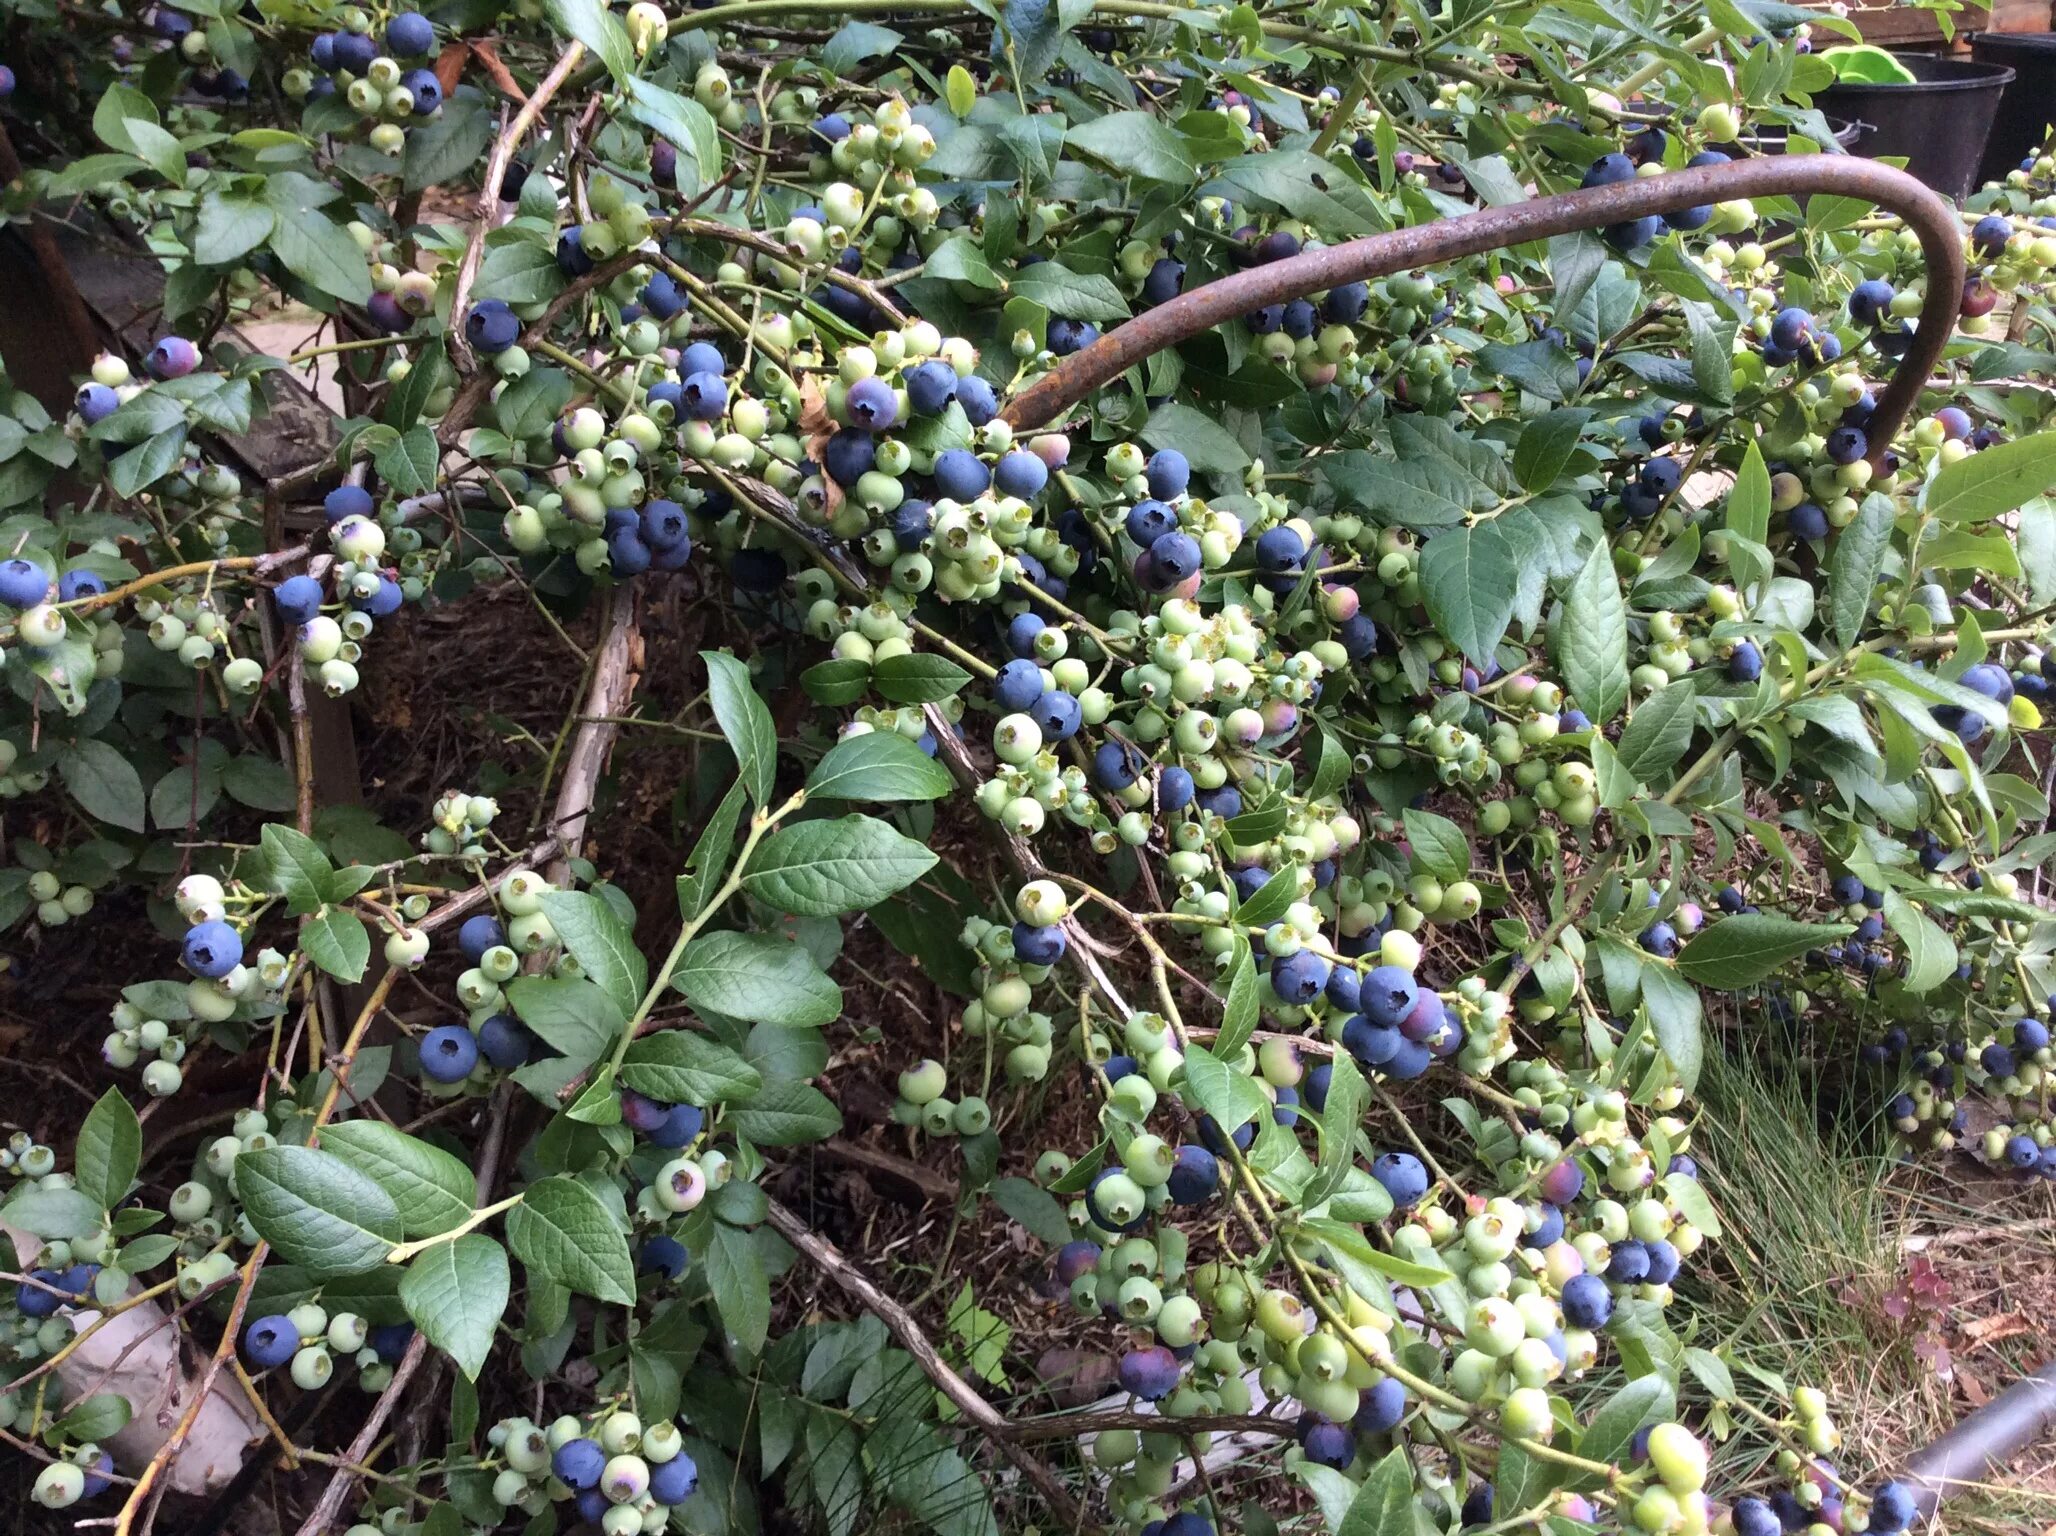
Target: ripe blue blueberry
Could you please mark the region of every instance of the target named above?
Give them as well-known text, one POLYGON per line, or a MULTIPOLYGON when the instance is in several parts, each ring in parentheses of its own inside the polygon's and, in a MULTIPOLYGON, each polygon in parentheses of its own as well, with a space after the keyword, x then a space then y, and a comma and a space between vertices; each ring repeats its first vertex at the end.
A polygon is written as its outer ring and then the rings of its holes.
POLYGON ((1361 989, 1361 1003, 1365 1014, 1375 1023, 1396 1027, 1413 1009, 1418 999, 1419 989, 1411 973, 1395 965, 1379 965, 1364 978, 1361 989))
POLYGON ((1430 1183, 1427 1170, 1418 1157, 1409 1152, 1385 1152, 1374 1160, 1371 1171, 1373 1176, 1384 1188, 1398 1210, 1410 1209, 1426 1194, 1430 1183))
POLYGON ((633 527, 622 527, 606 537, 610 570, 614 576, 626 578, 641 574, 649 568, 652 558, 650 549, 633 527))
POLYGON ((1255 555, 1259 569, 1269 574, 1297 573, 1303 563, 1307 552, 1305 541, 1295 529, 1282 524, 1265 530, 1256 540, 1255 555))
POLYGON ((178 336, 166 336, 156 342, 146 357, 145 366, 154 378, 167 380, 185 376, 193 372, 200 362, 198 349, 191 340, 178 336))
POLYGON ((1331 970, 1330 962, 1310 950, 1302 949, 1273 962, 1270 973, 1273 988, 1281 999, 1289 1004, 1302 1005, 1312 1002, 1326 986, 1331 970))
POLYGON ((1987 214, 1974 225, 1970 237, 1972 245, 1978 254, 1987 258, 1995 257, 2002 252, 2013 231, 2010 221, 2000 214, 1987 214))
POLYGON ((1197 573, 1202 563, 1202 553, 1198 541, 1182 531, 1174 531, 1161 536, 1150 545, 1149 553, 1154 584, 1160 589, 1174 586, 1197 573))
POLYGON ((1650 459, 1642 467, 1638 475, 1637 483, 1642 490, 1658 498, 1668 497, 1677 490, 1683 479, 1683 466, 1675 457, 1663 456, 1650 459))
POLYGON ((1007 631, 1007 645, 1018 658, 1033 658, 1036 639, 1047 626, 1040 616, 1030 611, 1014 615, 1009 621, 1007 631))
POLYGON ((642 510, 639 519, 640 532, 645 541, 654 547, 670 548, 687 539, 689 532, 688 518, 684 508, 677 502, 660 498, 649 501, 642 510))
POLYGON ((1360 1007, 1361 975, 1351 966, 1337 966, 1332 970, 1324 989, 1327 1001, 1343 1013, 1355 1013, 1360 1007))
POLYGON ((969 423, 974 427, 986 425, 998 414, 997 396, 991 384, 980 376, 966 375, 958 381, 955 392, 958 403, 963 410, 969 423))
POLYGON ((434 28, 427 18, 416 12, 409 11, 396 14, 388 24, 385 35, 386 46, 391 55, 398 58, 416 57, 427 54, 435 44, 434 28))
POLYGON ((1831 462, 1838 465, 1851 464, 1865 457, 1869 450, 1868 435, 1860 428, 1853 426, 1841 426, 1832 430, 1825 439, 1824 452, 1831 462))
POLYGON ((1814 319, 1810 312, 1800 307, 1786 307, 1774 316, 1770 331, 1770 340, 1773 345, 1793 352, 1813 333, 1814 319))
POLYGON ((244 1352, 254 1367, 260 1370, 272 1369, 287 1364, 300 1348, 299 1334, 290 1317, 283 1315, 269 1315, 255 1320, 246 1327, 242 1340, 244 1352))
POLYGON ((582 277, 590 273, 596 264, 584 248, 582 232, 580 226, 570 226, 559 235, 556 250, 556 261, 561 273, 568 278, 582 277))
POLYGON ((1309 1462, 1338 1470, 1348 1467, 1355 1457, 1355 1437, 1348 1427, 1309 1416, 1300 1425, 1299 1438, 1302 1449, 1309 1462))
POLYGON ((680 1103, 670 1107, 663 1117, 647 1134, 652 1144, 665 1149, 679 1149, 689 1145, 699 1136, 704 1126, 704 1112, 697 1106, 687 1103, 680 1103))
POLYGON ((488 949, 506 944, 507 938, 504 928, 496 917, 487 912, 469 917, 460 928, 458 936, 459 950, 470 964, 476 965, 488 949))
POLYGON ((1054 1266, 1056 1278, 1067 1287, 1082 1276, 1094 1273, 1101 1251, 1100 1246, 1088 1240, 1073 1240, 1059 1249, 1054 1266))
POLYGON ((520 320, 503 300, 485 299, 473 304, 466 317, 464 325, 466 340, 478 351, 492 356, 513 346, 519 338, 521 330, 520 320))
POLYGON ((353 608, 375 619, 387 617, 396 612, 404 603, 404 591, 398 582, 381 574, 378 586, 368 595, 362 596, 352 595, 350 603, 353 608))
POLYGON ((1667 922, 1658 922, 1649 926, 1640 936, 1639 942, 1644 949, 1660 958, 1670 958, 1676 955, 1680 947, 1680 939, 1673 926, 1667 922))
POLYGON ((1150 495, 1161 500, 1172 500, 1185 492, 1190 482, 1190 467, 1186 455, 1173 448, 1164 448, 1151 455, 1145 470, 1150 495))
POLYGON ((994 484, 1001 494, 1027 500, 1039 495, 1049 479, 1049 468, 1037 454, 1017 449, 1007 453, 999 460, 994 472, 994 484))
POLYGON ((331 32, 324 32, 317 35, 310 46, 310 58, 316 67, 324 71, 329 71, 335 68, 335 46, 338 34, 331 32))
POLYGON ((1406 1042, 1396 1026, 1376 1023, 1360 1013, 1345 1021, 1340 1037, 1341 1043, 1359 1065, 1367 1070, 1384 1068, 1395 1059, 1406 1042))
POLYGON ((1051 352, 1058 357, 1068 356, 1093 344, 1100 338, 1098 327, 1088 322, 1062 317, 1052 317, 1047 326, 1047 343, 1051 352))
POLYGON ((1566 1281, 1562 1287, 1561 1302, 1565 1322, 1576 1329, 1595 1329, 1602 1327, 1610 1317, 1614 1306, 1612 1294, 1605 1280, 1595 1275, 1581 1274, 1566 1281))
POLYGON ((34 1319, 46 1318, 55 1314, 63 1304, 63 1298, 53 1290, 45 1290, 43 1286, 56 1286, 61 1278, 59 1272, 49 1269, 36 1269, 29 1272, 29 1279, 42 1283, 38 1285, 18 1284, 15 1297, 17 1308, 24 1317, 34 1319))
POLYGON ((983 462, 970 450, 959 448, 950 448, 937 455, 934 462, 933 475, 939 494, 949 499, 961 502, 974 500, 988 489, 991 483, 990 474, 983 462))
MULTIPOLYGON (((1660 216, 1650 215, 1644 217, 1607 226, 1602 232, 1602 236, 1609 245, 1622 252, 1633 251, 1652 242, 1662 231, 1665 223, 1660 216)), ((1580 358, 1581 364, 1588 360, 1580 358)))
POLYGON ((939 359, 928 359, 907 370, 903 378, 911 409, 919 415, 936 415, 945 410, 956 394, 958 378, 954 367, 939 359))
POLYGON ((844 488, 854 486, 858 479, 874 467, 877 443, 870 433, 854 428, 838 430, 827 442, 822 453, 822 467, 831 479, 844 488))
POLYGON ((1604 155, 1589 166, 1581 181, 1581 187, 1590 188, 1624 183, 1635 178, 1637 170, 1632 159, 1624 153, 1615 152, 1604 155))
POLYGON ((1166 1185, 1173 1204, 1184 1206, 1198 1205, 1211 1197, 1218 1188, 1220 1180, 1219 1162, 1204 1146, 1188 1143, 1179 1147, 1166 1185))
POLYGON ((1310 1068, 1300 1085, 1304 1101, 1317 1113, 1323 1112, 1333 1071, 1332 1063, 1323 1061, 1310 1068))
POLYGON ((2030 1135, 2017 1133, 2008 1138, 2004 1150, 2007 1162, 2017 1169, 2025 1169, 2033 1167, 2039 1159, 2040 1149, 2030 1135))
POLYGON ((916 551, 926 542, 933 528, 934 518, 932 504, 918 498, 907 498, 891 513, 891 526, 899 553, 904 554, 916 551))
POLYGON ((68 603, 87 597, 102 594, 108 590, 105 580, 90 569, 78 568, 64 573, 59 577, 57 589, 59 601, 68 603))
POLYGON ((534 1050, 536 1038, 528 1028, 513 1016, 502 1013, 488 1016, 478 1027, 477 1037, 478 1049, 491 1066, 505 1071, 525 1064, 534 1050))
POLYGON ((275 609, 283 622, 295 626, 303 624, 317 616, 322 605, 323 593, 319 581, 312 576, 301 575, 289 578, 276 588, 273 595, 275 609))
POLYGON ((1763 657, 1759 648, 1751 641, 1739 641, 1730 655, 1727 669, 1730 680, 1741 683, 1753 683, 1761 677, 1763 669, 1763 657))
POLYGON ((1848 300, 1848 311, 1852 319, 1861 324, 1875 324, 1887 314, 1896 295, 1891 284, 1882 279, 1870 279, 1860 283, 1852 290, 1848 300))
POLYGON ((847 118, 839 113, 829 113, 815 120, 811 125, 810 132, 823 147, 829 147, 850 135, 851 125, 847 118))
MULTIPOLYGON (((1140 773, 1142 764, 1135 749, 1122 742, 1106 741, 1095 750, 1092 773, 1094 783, 1103 790, 1118 791, 1135 782, 1140 773)), ((1040 681, 1038 672, 1036 684, 1039 697, 1040 681)), ((1007 706, 1013 709, 1026 706, 1007 706)))
POLYGON ((1658 1285, 1667 1284, 1676 1276, 1681 1262, 1681 1257, 1673 1244, 1664 1239, 1657 1239, 1645 1244, 1648 1261, 1646 1283, 1658 1285))
POLYGON ((1285 335, 1295 340, 1304 340, 1312 335, 1318 322, 1318 312, 1310 301, 1296 298, 1285 305, 1281 319, 1281 329, 1285 335))
POLYGON ((441 107, 443 98, 440 80, 431 70, 415 69, 405 73, 400 80, 401 87, 408 91, 413 101, 412 113, 416 116, 431 116, 441 107))
POLYGON ((1130 539, 1139 547, 1147 549, 1160 537, 1179 528, 1175 510, 1163 501, 1151 498, 1138 501, 1130 510, 1125 520, 1124 527, 1130 539))
POLYGON ((638 1267, 645 1271, 656 1273, 669 1280, 678 1280, 689 1266, 690 1254, 685 1244, 667 1234, 659 1233, 653 1235, 642 1244, 638 1257, 638 1267))
POLYGON ((1124 1390, 1145 1401, 1157 1401, 1169 1395, 1176 1387, 1182 1371, 1181 1364, 1171 1350, 1158 1344, 1131 1350, 1122 1357, 1119 1367, 1119 1382, 1124 1390))
POLYGON ((1360 281, 1338 285, 1329 291, 1321 305, 1323 318, 1330 323, 1351 324, 1361 319, 1369 306, 1369 287, 1367 283, 1360 281))
POLYGON ((659 271, 653 274, 640 293, 640 300, 645 310, 657 320, 668 321, 684 311, 689 302, 668 272, 659 271))
POLYGON ((1169 301, 1182 291, 1186 269, 1183 263, 1169 257, 1156 259, 1141 286, 1140 299, 1145 306, 1152 307, 1169 301))
POLYGON ((1604 1273, 1607 1281, 1619 1284, 1639 1284, 1649 1275, 1650 1259, 1647 1246, 1637 1240, 1630 1239, 1612 1246, 1609 1263, 1604 1273))
POLYGON ((337 69, 360 75, 364 74, 378 55, 378 45, 368 34, 345 32, 336 33, 332 47, 334 64, 337 69))
POLYGON ((376 510, 376 503, 370 492, 358 485, 344 484, 326 493, 323 504, 325 517, 331 525, 352 517, 372 517, 376 510))
POLYGON ((845 398, 845 411, 852 425, 871 431, 882 431, 892 426, 897 418, 898 403, 893 389, 882 379, 874 376, 860 380, 850 385, 845 398))
POLYGON ((1082 706, 1077 698, 1062 689, 1052 689, 1039 696, 1026 711, 1040 729, 1046 742, 1065 740, 1074 735, 1082 725, 1082 706))
POLYGON ((1782 1536, 1784 1527, 1778 1516, 1764 1499, 1746 1495, 1736 1500, 1732 1507, 1730 1516, 1735 1536, 1782 1536))
POLYGON ((606 1462, 606 1455, 601 1446, 590 1438, 578 1437, 567 1441, 556 1450, 552 1458, 552 1471, 558 1479, 574 1490, 591 1489, 598 1483, 606 1462))
POLYGON ((182 947, 182 963, 196 975, 205 978, 220 978, 233 970, 242 960, 243 946, 240 936, 232 926, 222 921, 208 921, 193 926, 185 936, 182 947))
POLYGON ((113 413, 120 405, 119 397, 113 389, 96 381, 81 387, 75 398, 75 405, 83 421, 89 426, 97 423, 113 413))
POLYGON ((1181 810, 1194 799, 1195 787, 1191 773, 1183 767, 1173 766, 1163 770, 1158 777, 1157 796, 1159 807, 1167 812, 1181 810))
POLYGON ((1041 697, 1044 690, 1042 671, 1035 662, 1023 658, 1006 663, 1000 670, 993 683, 995 700, 1006 713, 1024 712, 1041 697))
POLYGON ((1056 924, 1034 926, 1017 921, 1012 928, 1013 947, 1016 959, 1024 964, 1052 966, 1061 960, 1067 948, 1067 938, 1063 928, 1056 924))
POLYGON ((1358 1410, 1352 1421, 1353 1426, 1361 1432, 1372 1434, 1387 1433, 1399 1424, 1407 1412, 1407 1396, 1405 1387, 1393 1377, 1383 1377, 1360 1395, 1358 1410))
POLYGON ((446 1025, 432 1030, 422 1039, 420 1047, 421 1070, 424 1076, 438 1083, 454 1083, 465 1079, 477 1063, 480 1052, 478 1040, 466 1026, 446 1025))
POLYGON ((1368 613, 1360 612, 1351 615, 1338 626, 1337 637, 1351 661, 1362 661, 1374 654, 1379 644, 1379 632, 1375 623, 1368 613))
POLYGON ((2010 703, 2014 697, 2015 686, 2011 676, 2003 666, 1987 662, 1970 666, 1957 680, 1961 686, 2003 705, 2010 703))
POLYGON ((659 1505, 675 1506, 690 1498, 697 1488, 698 1476, 696 1464, 690 1455, 682 1451, 670 1459, 650 1468, 648 1495, 659 1505))
POLYGON ((1805 502, 1785 513, 1786 526, 1795 537, 1809 541, 1824 539, 1828 533, 1830 525, 1823 509, 1811 502, 1805 502))

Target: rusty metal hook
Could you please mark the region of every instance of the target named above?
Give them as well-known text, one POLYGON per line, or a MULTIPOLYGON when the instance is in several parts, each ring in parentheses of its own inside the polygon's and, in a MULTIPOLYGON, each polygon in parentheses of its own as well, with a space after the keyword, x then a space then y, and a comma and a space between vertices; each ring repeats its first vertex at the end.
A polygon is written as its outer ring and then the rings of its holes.
POLYGON ((1727 200, 1784 194, 1831 193, 1864 200, 1899 214, 1920 238, 1927 266, 1927 289, 1916 335, 1878 402, 1869 433, 1873 465, 1880 461, 1954 332, 1965 276, 1963 240, 1954 205, 1902 170, 1864 159, 1818 154, 1755 158, 1685 170, 1485 209, 1436 223, 1393 230, 1246 270, 1198 287, 1129 321, 1067 358, 1011 401, 1003 416, 1016 431, 1042 426, 1152 354, 1251 311, 1353 281, 1372 279, 1509 246, 1727 200))

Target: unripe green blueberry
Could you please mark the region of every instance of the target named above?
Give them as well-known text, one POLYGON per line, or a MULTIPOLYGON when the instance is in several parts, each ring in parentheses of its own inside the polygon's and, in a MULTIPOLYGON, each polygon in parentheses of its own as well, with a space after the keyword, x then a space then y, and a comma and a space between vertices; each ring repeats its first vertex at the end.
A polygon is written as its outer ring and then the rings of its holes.
POLYGON ((315 1390, 327 1384, 333 1374, 334 1366, 333 1358, 324 1344, 317 1343, 302 1348, 295 1355, 291 1364, 291 1377, 295 1384, 303 1390, 315 1390))

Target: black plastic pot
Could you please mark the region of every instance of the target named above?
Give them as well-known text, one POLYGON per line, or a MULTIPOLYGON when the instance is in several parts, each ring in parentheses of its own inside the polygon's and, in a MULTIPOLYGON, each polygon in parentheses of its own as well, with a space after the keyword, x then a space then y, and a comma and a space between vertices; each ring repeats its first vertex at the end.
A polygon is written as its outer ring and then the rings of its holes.
POLYGON ((2002 94, 2015 77, 2015 70, 2003 65, 1906 53, 1898 58, 1917 77, 1912 84, 1841 82, 1815 95, 1815 104, 1826 114, 1855 122, 1862 128, 1852 152, 1867 158, 1903 157, 1909 172, 1938 193, 1960 200, 1972 189, 2002 94))
POLYGON ((2056 33, 2007 34, 1984 33, 1972 38, 1972 56, 1975 61, 2011 67, 2017 78, 2005 90, 1992 127, 1978 175, 1979 183, 2000 180, 2041 147, 2052 124, 2056 122, 2056 33))

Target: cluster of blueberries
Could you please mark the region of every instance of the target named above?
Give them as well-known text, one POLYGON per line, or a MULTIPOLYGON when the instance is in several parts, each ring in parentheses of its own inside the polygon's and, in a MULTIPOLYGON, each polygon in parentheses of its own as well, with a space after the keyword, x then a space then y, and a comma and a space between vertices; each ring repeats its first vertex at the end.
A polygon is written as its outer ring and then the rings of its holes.
MULTIPOLYGON (((317 34, 310 48, 310 59, 324 76, 313 83, 308 95, 315 98, 334 94, 340 82, 345 90, 353 80, 367 80, 381 55, 378 44, 367 32, 336 31, 317 34)), ((386 55, 395 60, 424 58, 435 49, 435 28, 425 16, 411 11, 395 15, 387 25, 384 39, 386 55)), ((410 94, 414 115, 427 117, 439 109, 443 99, 440 81, 430 68, 416 67, 398 75, 398 86, 410 94)))
MULTIPOLYGON (((1581 178, 1581 187, 1587 189, 1620 184, 1636 180, 1642 163, 1661 164, 1669 142, 1664 130, 1651 126, 1634 135, 1625 150, 1608 153, 1592 163, 1581 178)), ((1602 237, 1617 251, 1629 252, 1653 243, 1666 227, 1684 232, 1697 231, 1711 222, 1715 211, 1712 205, 1699 205, 1661 215, 1650 215, 1607 226, 1602 237)), ((1687 168, 1727 164, 1730 157, 1716 150, 1703 150, 1688 159, 1687 168)))

